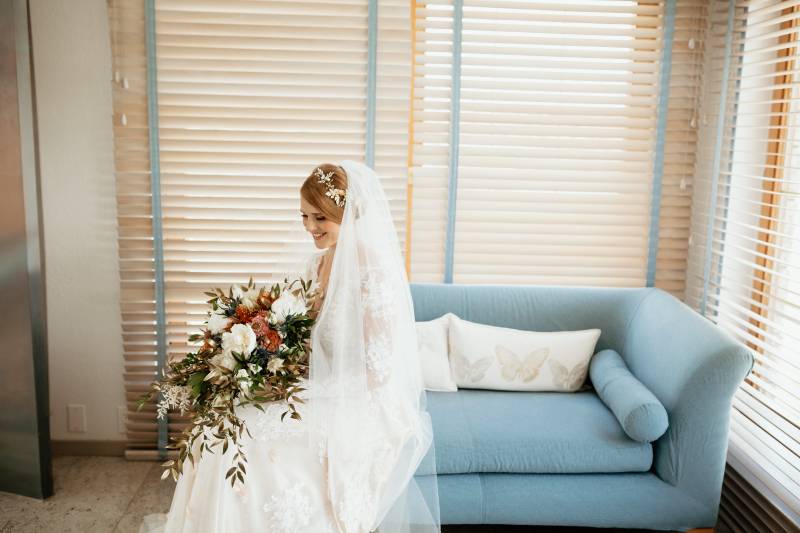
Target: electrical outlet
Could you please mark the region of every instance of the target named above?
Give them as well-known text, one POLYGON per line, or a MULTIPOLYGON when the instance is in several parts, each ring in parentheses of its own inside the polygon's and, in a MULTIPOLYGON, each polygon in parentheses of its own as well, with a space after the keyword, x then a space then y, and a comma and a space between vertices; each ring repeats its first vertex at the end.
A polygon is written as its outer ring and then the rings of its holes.
POLYGON ((125 406, 117 406, 117 414, 118 432, 124 434, 127 430, 126 426, 127 424, 127 410, 125 406))
POLYGON ((86 420, 86 409, 84 404, 67 404, 67 424, 69 432, 76 432, 83 433, 87 431, 86 420))

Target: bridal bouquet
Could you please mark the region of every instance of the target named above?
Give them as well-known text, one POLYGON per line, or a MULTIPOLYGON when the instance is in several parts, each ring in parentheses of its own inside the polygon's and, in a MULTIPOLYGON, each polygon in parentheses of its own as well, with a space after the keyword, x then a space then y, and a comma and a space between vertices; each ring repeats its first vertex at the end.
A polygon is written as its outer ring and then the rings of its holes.
POLYGON ((310 343, 310 331, 316 317, 310 306, 317 293, 311 282, 298 278, 290 282, 287 278, 271 287, 256 288, 251 277, 247 285, 230 287, 227 295, 218 288, 204 294, 212 298, 206 302, 211 306, 202 333, 189 335, 189 342, 202 341, 202 346, 179 361, 169 363, 169 369, 139 401, 139 409, 155 395, 161 394, 157 404, 158 417, 163 419, 171 408, 194 415, 191 424, 169 449, 179 449, 179 459, 165 462, 163 479, 170 475, 177 481, 187 457, 193 464, 205 450, 211 452, 221 443, 223 455, 231 444, 237 446, 232 465, 225 475, 233 486, 237 481, 244 482, 246 458, 239 442, 244 432, 250 434, 243 421, 235 414, 234 406, 252 403, 263 411, 262 402, 287 401, 287 410, 281 415, 301 419, 295 404, 304 402, 297 394, 304 390, 299 380, 308 376, 310 343), (198 457, 193 455, 194 443, 200 438, 198 457))

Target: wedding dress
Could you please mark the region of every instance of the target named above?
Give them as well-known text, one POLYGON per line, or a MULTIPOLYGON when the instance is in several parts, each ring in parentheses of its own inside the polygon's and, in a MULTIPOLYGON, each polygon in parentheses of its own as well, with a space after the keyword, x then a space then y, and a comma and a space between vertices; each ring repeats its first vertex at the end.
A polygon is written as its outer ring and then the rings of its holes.
MULTIPOLYGON (((280 533, 332 533, 338 531, 326 488, 324 439, 318 433, 315 447, 309 446, 308 426, 305 417, 306 404, 296 404, 302 419, 280 418, 287 409, 286 402, 266 403, 262 412, 252 405, 238 406, 235 411, 249 429, 252 439, 245 435, 243 445, 247 460, 246 482, 233 488, 225 480, 225 474, 230 467, 233 447, 225 454, 205 452, 194 467, 187 463, 175 489, 168 515, 147 516, 147 524, 141 531, 188 532, 237 532, 258 531, 280 533)), ((311 256, 304 278, 318 282, 317 269, 323 253, 317 253, 311 256)), ((307 390, 298 396, 307 400, 307 390)))
MULTIPOLYGON (((347 202, 326 290, 311 335, 312 347, 309 378, 302 383, 309 389, 299 395, 308 403, 296 403, 301 419, 279 418, 287 409, 285 402, 264 404, 264 412, 251 405, 235 407, 253 437, 245 436, 241 443, 247 458, 245 483, 232 488, 225 478, 235 447, 229 447, 226 454, 204 452, 194 466, 187 461, 177 482, 169 513, 146 516, 139 532, 370 533, 440 532, 432 434, 421 383, 411 300, 387 203, 374 171, 361 163, 346 160, 341 163, 348 173, 347 202), (413 475, 423 462, 426 470, 425 483, 419 485, 413 475)), ((300 275, 317 283, 323 250, 312 253, 298 270, 300 275)))

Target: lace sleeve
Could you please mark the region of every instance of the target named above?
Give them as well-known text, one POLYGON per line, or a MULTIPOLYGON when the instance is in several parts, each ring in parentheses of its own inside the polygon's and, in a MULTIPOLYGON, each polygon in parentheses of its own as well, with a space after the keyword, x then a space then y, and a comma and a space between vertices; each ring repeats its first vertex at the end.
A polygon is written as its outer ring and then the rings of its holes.
POLYGON ((302 274, 304 280, 316 279, 316 271, 320 255, 316 254, 311 254, 306 261, 304 270, 302 274))
POLYGON ((385 272, 380 267, 372 267, 363 272, 361 278, 361 287, 364 323, 363 328, 367 375, 369 388, 375 388, 384 385, 388 380, 391 373, 391 349, 396 343, 392 341, 395 334, 394 323, 391 319, 394 302, 392 297, 396 292, 392 286, 392 281, 388 279, 385 272))

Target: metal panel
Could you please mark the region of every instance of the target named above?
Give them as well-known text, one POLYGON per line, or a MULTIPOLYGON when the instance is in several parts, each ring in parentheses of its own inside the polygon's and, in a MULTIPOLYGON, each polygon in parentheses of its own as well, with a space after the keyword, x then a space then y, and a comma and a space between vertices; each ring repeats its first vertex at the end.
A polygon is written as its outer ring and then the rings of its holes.
POLYGON ((0 327, 2 369, 0 375, 0 490, 41 498, 52 495, 52 474, 50 454, 49 403, 47 368, 46 323, 39 184, 30 42, 29 10, 26 0, 0 0, 0 140, 0 288, 0 299, 4 302, 0 327))

